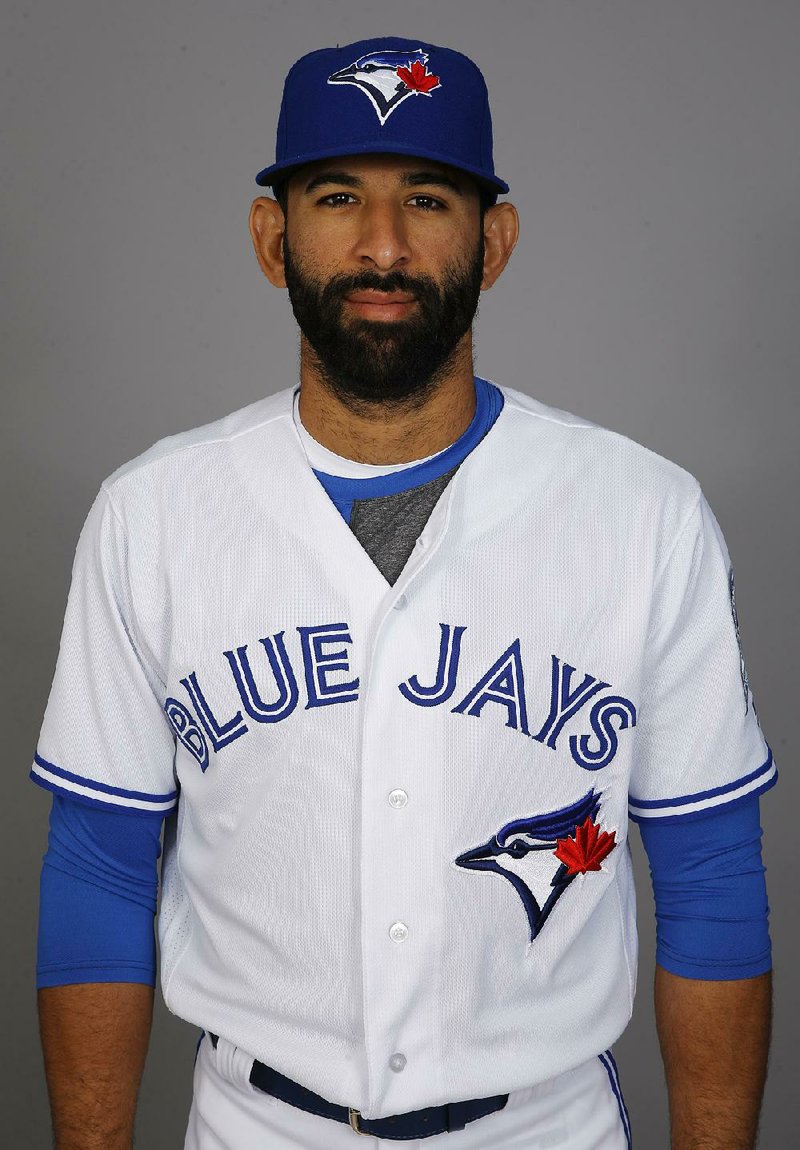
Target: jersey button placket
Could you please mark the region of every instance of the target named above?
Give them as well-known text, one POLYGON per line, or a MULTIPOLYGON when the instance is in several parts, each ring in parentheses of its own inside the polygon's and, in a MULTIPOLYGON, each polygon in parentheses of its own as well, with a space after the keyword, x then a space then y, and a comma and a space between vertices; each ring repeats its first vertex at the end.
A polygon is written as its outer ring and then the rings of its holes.
POLYGON ((361 794, 362 842, 362 959, 366 1051, 370 1072, 370 1107, 394 1114, 419 1108, 418 1097, 439 1093, 444 1085, 436 1060, 439 1047, 439 980, 430 976, 441 955, 443 885, 430 880, 438 871, 427 848, 441 826, 437 777, 430 758, 440 747, 439 718, 436 714, 432 741, 420 726, 419 719, 434 720, 429 711, 419 712, 397 686, 422 665, 421 637, 429 630, 436 637, 437 627, 422 622, 416 579, 435 553, 436 535, 424 539, 409 562, 394 593, 386 595, 365 671, 367 690, 363 720, 361 794))

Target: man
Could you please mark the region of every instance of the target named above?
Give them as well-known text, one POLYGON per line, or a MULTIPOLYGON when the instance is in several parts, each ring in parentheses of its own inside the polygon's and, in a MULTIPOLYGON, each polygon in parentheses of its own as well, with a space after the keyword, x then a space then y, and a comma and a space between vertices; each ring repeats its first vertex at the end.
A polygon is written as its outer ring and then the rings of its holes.
POLYGON ((169 1008, 201 1029, 187 1148, 346 1147, 365 1134, 377 1145, 609 1150, 631 1146, 630 1128, 610 1047, 629 1021, 637 959, 627 815, 642 823, 660 918, 656 1002, 676 1150, 743 1150, 754 1145, 768 1047, 770 961, 757 796, 776 780, 741 658, 729 557, 715 520, 694 478, 628 440, 472 375, 472 324, 479 297, 503 272, 517 240, 518 218, 493 167, 490 114, 482 75, 463 55, 416 41, 382 39, 314 53, 295 64, 285 83, 275 163, 257 177, 276 194, 254 201, 250 224, 258 261, 271 283, 287 288, 302 333, 300 383, 213 425, 164 441, 105 481, 80 539, 58 665, 32 776, 55 793, 42 885, 39 973, 41 1024, 58 1148, 128 1148, 152 1007, 155 877, 162 817, 178 807, 165 832, 160 921, 163 990, 169 1008))

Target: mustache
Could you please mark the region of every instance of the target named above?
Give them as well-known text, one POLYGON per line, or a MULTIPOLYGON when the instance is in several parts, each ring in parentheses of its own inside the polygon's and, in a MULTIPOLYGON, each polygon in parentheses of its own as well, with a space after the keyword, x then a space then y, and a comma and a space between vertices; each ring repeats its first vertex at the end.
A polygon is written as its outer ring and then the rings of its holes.
POLYGON ((325 285, 322 296, 328 299, 341 298, 352 292, 365 291, 374 291, 387 293, 404 292, 421 299, 439 298, 440 293, 434 281, 428 277, 421 276, 415 277, 398 270, 383 274, 368 270, 353 275, 341 274, 334 277, 325 285))

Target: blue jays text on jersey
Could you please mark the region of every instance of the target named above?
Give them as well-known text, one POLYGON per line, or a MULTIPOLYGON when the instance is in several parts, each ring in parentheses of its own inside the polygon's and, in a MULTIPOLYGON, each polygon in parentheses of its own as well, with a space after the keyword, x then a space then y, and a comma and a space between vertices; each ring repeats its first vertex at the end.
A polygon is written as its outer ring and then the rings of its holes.
MULTIPOLYGON (((611 764, 618 747, 618 733, 636 725, 636 708, 633 702, 620 694, 603 694, 611 685, 588 672, 576 675, 576 669, 553 653, 551 657, 551 690, 538 729, 530 730, 520 639, 516 638, 466 690, 458 680, 461 647, 467 627, 441 623, 437 663, 429 680, 415 672, 397 686, 401 697, 422 708, 451 704, 452 713, 482 718, 484 710, 502 709, 505 725, 555 751, 563 728, 594 700, 587 716, 591 733, 571 734, 568 741, 571 757, 578 766, 593 772, 611 764)), ((249 723, 270 724, 288 719, 300 702, 299 678, 288 652, 285 631, 259 638, 258 645, 244 644, 223 652, 242 705, 232 716, 219 715, 217 705, 206 696, 196 670, 180 678, 189 702, 167 697, 164 708, 179 740, 206 771, 210 762, 210 751, 217 752, 248 733, 249 723)), ((360 678, 351 676, 347 645, 353 643, 350 626, 345 622, 298 626, 306 693, 305 709, 354 702, 359 698, 360 678)))

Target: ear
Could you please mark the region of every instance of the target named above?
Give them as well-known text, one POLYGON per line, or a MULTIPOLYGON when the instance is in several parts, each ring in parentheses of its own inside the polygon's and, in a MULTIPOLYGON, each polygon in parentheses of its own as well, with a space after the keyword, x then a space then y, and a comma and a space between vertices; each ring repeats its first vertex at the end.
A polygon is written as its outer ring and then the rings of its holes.
POLYGON ((274 200, 263 196, 255 199, 251 207, 249 218, 249 228, 257 259, 262 270, 271 283, 277 287, 286 287, 284 270, 283 249, 285 229, 285 217, 280 205, 274 200))
POLYGON ((485 213, 483 222, 485 251, 481 289, 485 291, 492 287, 506 266, 517 242, 519 234, 519 217, 515 206, 507 201, 490 206, 485 213))

